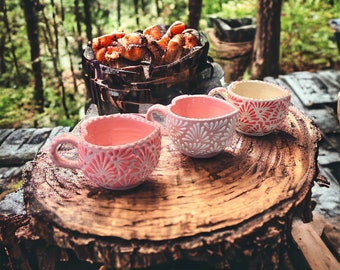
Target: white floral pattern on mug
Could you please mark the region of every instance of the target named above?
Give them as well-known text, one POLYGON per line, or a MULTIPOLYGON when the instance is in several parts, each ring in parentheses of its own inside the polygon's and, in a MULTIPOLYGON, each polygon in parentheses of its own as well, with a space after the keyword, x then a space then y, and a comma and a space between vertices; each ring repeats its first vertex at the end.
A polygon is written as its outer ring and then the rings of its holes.
POLYGON ((239 109, 230 103, 217 98, 206 95, 181 95, 174 98, 170 104, 166 106, 159 104, 155 104, 148 109, 146 116, 147 120, 158 122, 165 127, 172 142, 178 151, 185 155, 196 158, 210 158, 222 152, 230 143, 235 131, 235 127, 239 109), (159 119, 165 119, 165 121, 159 121, 159 119))
POLYGON ((157 164, 160 156, 161 145, 159 137, 155 137, 149 144, 138 146, 134 148, 111 150, 110 151, 94 152, 88 148, 81 146, 79 148, 80 157, 87 157, 85 158, 80 158, 80 162, 84 170, 84 173, 87 177, 96 182, 100 182, 100 185, 106 188, 113 189, 117 189, 122 186, 131 187, 138 184, 149 175, 157 164), (117 178, 121 178, 121 180, 115 183, 111 180, 117 178), (125 174, 125 177, 120 177, 125 174))
POLYGON ((170 127, 169 133, 172 138, 175 145, 182 153, 191 156, 195 154, 195 156, 204 156, 219 153, 221 150, 229 145, 232 131, 236 121, 236 118, 228 119, 223 119, 212 122, 208 122, 204 121, 188 125, 188 122, 174 117, 168 116, 168 124, 170 127))

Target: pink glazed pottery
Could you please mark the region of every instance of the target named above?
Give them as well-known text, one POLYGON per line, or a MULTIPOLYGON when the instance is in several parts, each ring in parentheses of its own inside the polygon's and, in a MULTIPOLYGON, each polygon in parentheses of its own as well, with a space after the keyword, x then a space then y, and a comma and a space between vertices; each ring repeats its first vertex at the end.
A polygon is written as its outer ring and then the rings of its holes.
POLYGON ((272 132, 283 122, 287 115, 289 109, 291 97, 290 91, 272 83, 256 80, 246 80, 242 81, 236 81, 230 84, 227 89, 220 87, 214 88, 208 94, 214 96, 219 95, 239 108, 238 120, 236 126, 237 131, 244 134, 254 136, 262 136, 272 132))
POLYGON ((92 181, 105 188, 114 190, 129 189, 139 185, 150 175, 157 165, 160 157, 161 145, 161 132, 159 126, 139 116, 126 114, 115 114, 90 118, 82 123, 80 127, 80 135, 76 136, 70 133, 60 135, 54 138, 50 147, 50 156, 56 165, 68 168, 73 168, 80 169, 87 178, 92 181), (71 160, 61 156, 57 153, 58 146, 65 143, 73 144, 77 148, 78 154, 78 160, 71 160))
POLYGON ((212 157, 218 154, 228 146, 235 131, 235 126, 237 118, 238 110, 235 106, 221 99, 205 95, 182 95, 173 99, 170 105, 166 106, 158 104, 151 106, 148 110, 146 116, 148 120, 161 122, 159 119, 165 119, 165 125, 171 140, 177 149, 184 154, 196 158, 207 158, 212 157))

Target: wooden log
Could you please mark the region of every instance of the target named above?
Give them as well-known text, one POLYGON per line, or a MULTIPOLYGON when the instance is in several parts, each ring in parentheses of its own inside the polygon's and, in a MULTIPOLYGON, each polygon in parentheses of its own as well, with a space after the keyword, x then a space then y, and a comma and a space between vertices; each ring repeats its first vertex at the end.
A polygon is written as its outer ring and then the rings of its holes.
POLYGON ((294 239, 301 250, 302 251, 309 266, 313 270, 327 270, 340 269, 340 263, 339 263, 313 228, 312 225, 308 223, 304 223, 300 220, 294 219, 292 229, 292 234, 294 239))
MULTIPOLYGON (((307 108, 311 108, 327 104, 335 104, 337 100, 338 89, 334 83, 332 84, 327 80, 325 75, 321 76, 316 73, 302 71, 300 72, 296 72, 289 75, 280 75, 280 79, 284 81, 292 88, 303 104, 307 108)), ((340 76, 335 71, 333 76, 340 76)))
POLYGON ((33 159, 40 149, 44 148, 44 146, 49 145, 51 139, 55 136, 60 133, 67 132, 70 128, 59 126, 52 129, 50 128, 41 128, 37 129, 33 128, 13 129, 8 129, 0 130, 0 167, 11 166, 19 166, 33 159))
POLYGON ((19 129, 15 130, 9 134, 5 141, 0 145, 0 166, 10 166, 23 165, 24 163, 33 159, 48 136, 51 130, 50 128, 42 128, 40 129, 29 128, 25 129, 19 129))
POLYGON ((340 227, 339 225, 331 224, 326 224, 323 231, 322 236, 323 241, 325 242, 329 249, 333 253, 335 258, 340 262, 340 227))
MULTIPOLYGON (((291 226, 293 215, 299 214, 307 221, 311 219, 310 197, 312 184, 318 176, 317 155, 320 133, 315 124, 294 107, 291 107, 287 119, 278 131, 263 137, 250 137, 235 133, 232 145, 219 155, 210 159, 194 159, 185 156, 176 151, 167 134, 163 134, 161 159, 155 171, 140 187, 126 191, 112 191, 104 189, 86 179, 80 171, 56 167, 45 152, 41 152, 33 161, 26 164, 23 173, 24 181, 24 198, 27 211, 30 216, 32 230, 48 242, 63 248, 73 250, 81 260, 102 263, 108 269, 120 269, 141 268, 183 259, 193 261, 201 261, 218 268, 244 267, 249 269, 253 267, 275 268, 279 263, 291 226)), ((64 154, 75 156, 75 150, 66 146, 59 150, 64 154)))

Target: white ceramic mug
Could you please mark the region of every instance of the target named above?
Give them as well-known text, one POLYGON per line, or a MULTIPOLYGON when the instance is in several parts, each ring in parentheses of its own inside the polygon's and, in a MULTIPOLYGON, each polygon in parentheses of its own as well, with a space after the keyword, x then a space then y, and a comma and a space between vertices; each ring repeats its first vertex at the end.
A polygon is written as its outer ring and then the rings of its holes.
POLYGON ((165 125, 172 141, 176 148, 182 153, 189 156, 197 158, 207 158, 212 157, 218 154, 228 146, 234 133, 238 113, 238 109, 230 103, 220 99, 206 95, 182 95, 174 98, 170 105, 166 106, 158 104, 151 106, 148 110, 146 116, 148 120, 159 122, 163 117, 165 120, 165 125))
POLYGON ((236 81, 230 84, 227 88, 219 87, 212 89, 209 93, 209 95, 214 96, 219 95, 239 108, 238 120, 236 126, 237 131, 247 135, 256 136, 262 136, 273 132, 283 121, 287 115, 291 101, 291 92, 278 85, 272 83, 256 80, 244 80, 242 81, 236 81))

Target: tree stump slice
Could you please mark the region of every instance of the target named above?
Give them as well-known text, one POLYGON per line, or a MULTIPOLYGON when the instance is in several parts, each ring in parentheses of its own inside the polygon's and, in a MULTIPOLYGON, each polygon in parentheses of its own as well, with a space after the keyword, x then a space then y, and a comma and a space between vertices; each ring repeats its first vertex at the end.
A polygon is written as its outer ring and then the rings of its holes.
MULTIPOLYGON (((119 269, 142 268, 181 259, 206 262, 217 268, 229 268, 235 265, 262 265, 271 267, 278 264, 279 258, 290 232, 293 215, 304 213, 307 219, 311 217, 310 201, 311 187, 318 176, 317 161, 318 144, 320 140, 319 130, 311 120, 292 106, 285 122, 276 132, 263 137, 251 137, 236 133, 232 145, 216 157, 209 159, 194 159, 180 154, 174 147, 166 133, 163 134, 161 157, 158 166, 149 178, 139 187, 125 191, 106 190, 87 180, 80 170, 66 169, 55 166, 46 152, 42 152, 32 161, 26 164, 23 173, 24 181, 24 198, 32 229, 44 239, 60 247, 74 250, 78 257, 82 260, 102 263, 107 268, 119 269)), ((66 145, 60 149, 62 154, 76 156, 76 151, 66 145)))

